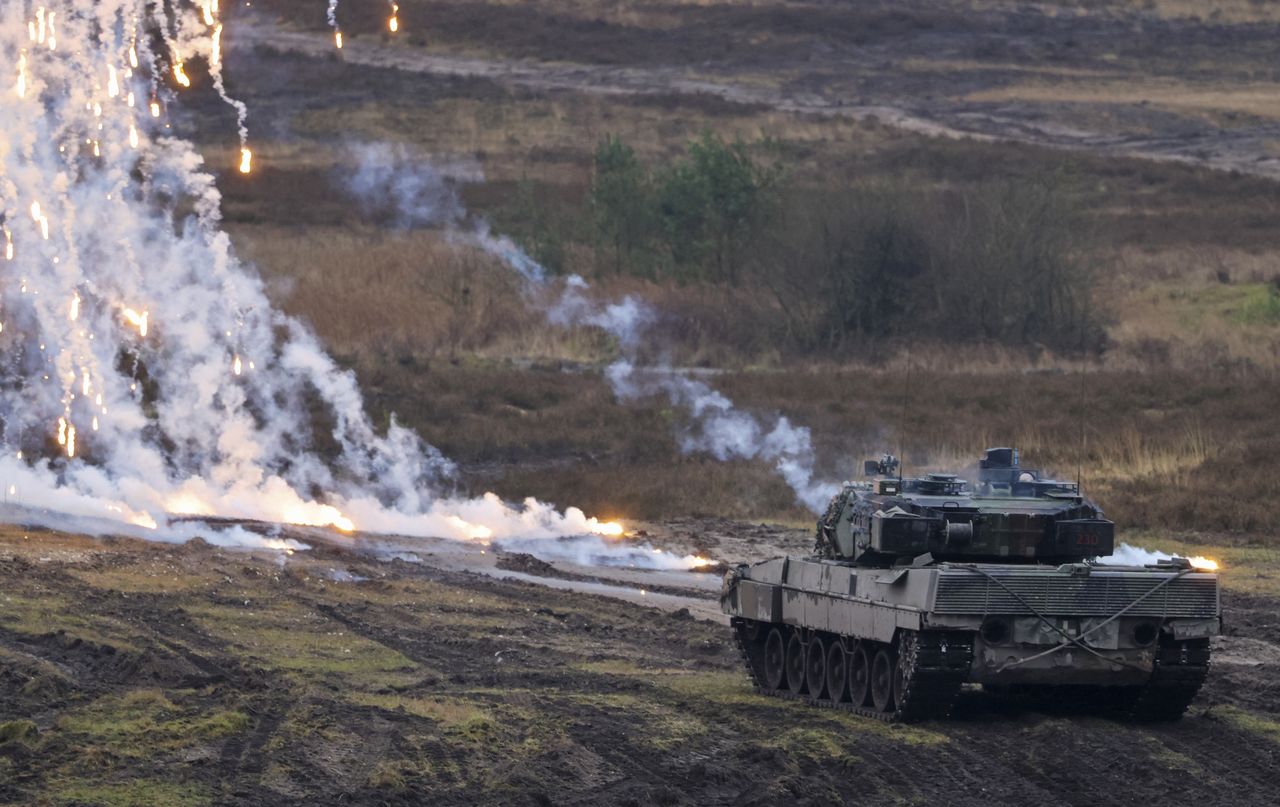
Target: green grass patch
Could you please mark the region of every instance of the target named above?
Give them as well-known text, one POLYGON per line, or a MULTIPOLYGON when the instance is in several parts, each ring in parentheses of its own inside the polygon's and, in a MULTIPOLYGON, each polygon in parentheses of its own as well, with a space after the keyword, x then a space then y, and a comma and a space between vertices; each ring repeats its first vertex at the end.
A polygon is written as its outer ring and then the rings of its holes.
POLYGON ((1213 708, 1212 715, 1224 720, 1231 725, 1237 728, 1265 738, 1274 743, 1280 744, 1280 721, 1249 712, 1230 706, 1219 706, 1213 708))
POLYGON ((1280 324, 1280 286, 1272 284, 1251 284, 1241 287, 1243 295, 1235 314, 1236 319, 1243 324, 1254 325, 1273 325, 1280 324))
POLYGON ((137 646, 131 642, 132 632, 127 625, 105 617, 88 616, 83 608, 78 607, 70 600, 60 596, 41 592, 26 594, 7 592, 0 594, 0 626, 18 633, 36 636, 62 631, 71 637, 99 643, 108 643, 122 650, 138 650, 137 646))
POLYGON ((494 720, 489 712, 476 703, 464 699, 449 697, 430 697, 426 698, 356 692, 347 697, 352 703, 392 711, 400 711, 437 722, 444 728, 458 731, 463 734, 482 733, 492 726, 494 720))
POLYGON ((387 686, 402 686, 416 681, 423 672, 422 667, 396 650, 354 633, 348 627, 313 612, 283 604, 265 604, 261 607, 240 608, 210 605, 193 606, 187 610, 204 629, 234 645, 242 654, 263 664, 294 675, 304 681, 342 679, 345 684, 371 689, 387 686))
POLYGON ((14 743, 26 745, 38 738, 39 733, 37 725, 29 720, 14 720, 0 724, 0 746, 14 743))
POLYGON ((848 734, 825 728, 799 727, 785 730, 763 743, 764 747, 784 750, 788 755, 805 757, 819 762, 850 766, 858 764, 861 760, 849 750, 848 734))
POLYGON ((96 747, 115 757, 132 758, 149 757, 159 751, 170 751, 238 734, 249 726, 249 717, 242 712, 222 709, 207 711, 174 703, 160 690, 137 690, 122 696, 105 696, 62 716, 56 723, 57 731, 88 746, 96 747))
POLYGON ((194 786, 151 780, 134 780, 128 782, 107 784, 90 781, 70 783, 57 789, 53 796, 54 803, 61 805, 93 805, 97 807, 156 807, 161 804, 167 807, 196 807, 212 803, 211 797, 202 789, 194 786))
POLYGON ((97 589, 130 593, 193 593, 222 581, 222 575, 202 575, 189 568, 179 568, 162 561, 144 562, 117 567, 89 570, 69 570, 69 574, 97 589))

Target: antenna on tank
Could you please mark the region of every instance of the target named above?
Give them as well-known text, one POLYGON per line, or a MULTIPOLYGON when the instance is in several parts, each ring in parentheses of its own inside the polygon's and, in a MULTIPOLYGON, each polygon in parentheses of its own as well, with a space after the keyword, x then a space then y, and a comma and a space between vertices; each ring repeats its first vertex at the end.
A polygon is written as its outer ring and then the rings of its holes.
POLYGON ((1083 359, 1080 369, 1080 425, 1077 476, 1076 483, 1078 496, 1083 498, 1082 479, 1084 459, 1086 451, 1086 374, 1083 359))
POLYGON ((1081 361, 1079 369, 1080 385, 1079 416, 1080 423, 1076 481, 1077 489, 1077 496, 1083 499, 1083 489, 1082 484, 1084 460, 1087 449, 1086 418, 1086 405, 1087 349, 1085 337, 1089 311, 1089 298, 1086 294, 1080 325, 1080 341, 1081 361))
POLYGON ((905 351, 906 363, 906 368, 902 396, 898 440, 899 440, 898 455, 899 460, 898 467, 898 475, 899 489, 901 490, 905 460, 905 439, 906 419, 911 377, 911 362, 910 347, 908 343, 905 351))

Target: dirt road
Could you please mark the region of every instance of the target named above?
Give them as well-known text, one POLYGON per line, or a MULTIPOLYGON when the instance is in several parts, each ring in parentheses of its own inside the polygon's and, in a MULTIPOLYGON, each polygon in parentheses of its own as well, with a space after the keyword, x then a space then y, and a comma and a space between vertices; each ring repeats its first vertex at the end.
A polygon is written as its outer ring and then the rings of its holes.
POLYGON ((234 28, 234 48, 266 48, 321 59, 340 58, 349 64, 442 76, 468 77, 548 91, 568 91, 597 95, 705 96, 732 103, 806 115, 837 116, 877 123, 925 136, 1027 144, 1099 154, 1181 163, 1275 179, 1280 178, 1280 159, 1274 146, 1280 142, 1280 122, 1254 117, 1224 127, 1148 109, 1145 101, 1131 103, 1057 104, 1057 114, 1046 114, 1045 104, 982 101, 977 94, 950 96, 894 80, 877 83, 869 77, 894 71, 881 62, 878 70, 858 62, 847 69, 865 73, 871 86, 854 89, 824 73, 793 78, 787 66, 780 66, 776 80, 763 75, 735 75, 736 71, 669 66, 568 63, 508 58, 468 58, 370 37, 348 40, 340 53, 326 34, 285 27, 256 16, 234 28), (1089 121, 1106 120, 1110 129, 1093 128, 1089 121), (1115 123, 1119 114, 1127 119, 1123 125, 1115 123))

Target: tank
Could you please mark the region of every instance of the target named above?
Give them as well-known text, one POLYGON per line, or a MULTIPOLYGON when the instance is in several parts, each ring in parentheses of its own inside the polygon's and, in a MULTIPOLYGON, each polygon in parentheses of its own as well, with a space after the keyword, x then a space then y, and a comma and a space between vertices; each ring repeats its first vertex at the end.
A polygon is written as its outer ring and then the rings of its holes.
POLYGON ((1106 563, 1114 548, 1114 525, 1075 483, 1050 479, 1039 470, 1022 467, 1016 448, 988 448, 970 480, 949 473, 902 479, 898 460, 890 455, 864 464, 870 481, 845 484, 818 521, 812 557, 782 557, 728 570, 720 597, 753 684, 764 694, 796 698, 885 720, 915 721, 947 717, 966 683, 993 691, 1052 696, 1055 702, 1102 709, 1126 719, 1149 721, 1179 719, 1208 674, 1210 637, 1221 631, 1219 576, 1182 558, 1141 566, 1106 563))

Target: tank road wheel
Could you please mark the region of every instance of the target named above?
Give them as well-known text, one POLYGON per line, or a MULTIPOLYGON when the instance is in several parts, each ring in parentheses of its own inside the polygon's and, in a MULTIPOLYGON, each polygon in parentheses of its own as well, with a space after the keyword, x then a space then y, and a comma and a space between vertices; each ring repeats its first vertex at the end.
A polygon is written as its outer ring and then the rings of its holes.
POLYGON ((866 643, 859 640, 850 657, 849 693, 852 704, 859 707, 867 705, 870 696, 871 662, 866 643))
POLYGON ((764 683, 768 690, 776 691, 783 685, 785 674, 785 645, 781 628, 775 627, 770 630, 765 644, 764 665, 764 683))
POLYGON ((896 667, 891 647, 885 646, 877 650, 871 667, 871 691, 873 703, 877 711, 884 712, 891 712, 893 705, 893 695, 895 672, 896 667))
POLYGON ((837 703, 847 700, 849 695, 848 682, 848 656, 839 637, 835 637, 830 643, 826 659, 826 677, 827 695, 832 701, 837 703))
POLYGON ((815 699, 820 698, 825 694, 827 669, 826 664, 826 646, 820 637, 815 636, 810 640, 806 653, 806 681, 808 692, 815 699))
POLYGON ((806 679, 806 648, 800 638, 799 631, 793 631, 788 642, 785 661, 787 685, 791 693, 798 695, 805 691, 806 679))

